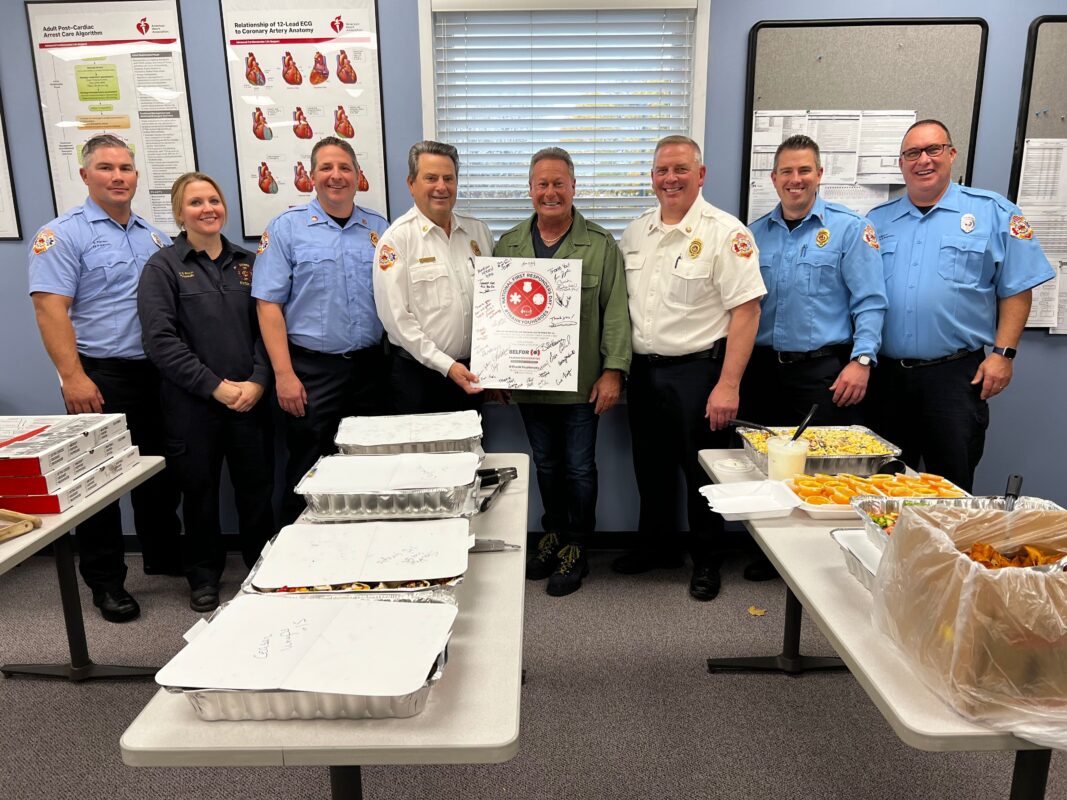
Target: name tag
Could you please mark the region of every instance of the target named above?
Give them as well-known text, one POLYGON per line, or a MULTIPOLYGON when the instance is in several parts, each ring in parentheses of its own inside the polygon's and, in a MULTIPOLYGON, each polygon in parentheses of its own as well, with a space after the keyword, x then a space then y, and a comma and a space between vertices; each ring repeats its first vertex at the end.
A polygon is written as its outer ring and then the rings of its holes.
POLYGON ((436 259, 433 255, 428 257, 419 258, 418 263, 422 264, 431 263, 435 262, 436 259))

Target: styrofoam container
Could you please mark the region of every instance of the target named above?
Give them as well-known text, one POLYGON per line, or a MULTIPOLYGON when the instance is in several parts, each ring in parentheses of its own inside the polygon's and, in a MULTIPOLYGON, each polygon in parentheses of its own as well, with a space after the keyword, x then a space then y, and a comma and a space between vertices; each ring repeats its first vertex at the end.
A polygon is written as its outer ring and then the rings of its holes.
MULTIPOLYGON (((1003 496, 986 496, 954 498, 906 497, 887 497, 862 496, 853 498, 852 505, 862 518, 870 541, 881 550, 888 546, 889 536, 871 517, 891 512, 900 513, 906 506, 921 505, 936 505, 945 507, 981 510, 1004 510, 1006 501, 1003 496)), ((1061 507, 1052 501, 1020 495, 1015 502, 1014 510, 1063 511, 1061 507)))
POLYGON ((802 502, 782 481, 763 480, 734 483, 714 484, 701 487, 699 491, 705 497, 713 511, 719 514, 727 521, 737 521, 773 518, 787 516, 802 502))
POLYGON ((714 476, 720 483, 738 482, 742 479, 751 480, 762 477, 754 465, 746 459, 719 459, 711 464, 711 469, 714 476))
POLYGON ((336 455, 321 458, 294 489, 307 501, 309 518, 317 521, 437 518, 473 515, 477 510, 476 496, 480 482, 477 474, 478 456, 472 453, 429 453, 368 456, 336 455))
POLYGON ((480 416, 475 410, 455 412, 369 417, 349 417, 342 419, 334 440, 341 453, 353 455, 385 455, 407 453, 481 452, 482 427, 480 416))
POLYGON ((872 543, 863 529, 834 529, 830 535, 841 548, 848 571, 866 588, 872 592, 875 577, 881 557, 881 550, 872 543))

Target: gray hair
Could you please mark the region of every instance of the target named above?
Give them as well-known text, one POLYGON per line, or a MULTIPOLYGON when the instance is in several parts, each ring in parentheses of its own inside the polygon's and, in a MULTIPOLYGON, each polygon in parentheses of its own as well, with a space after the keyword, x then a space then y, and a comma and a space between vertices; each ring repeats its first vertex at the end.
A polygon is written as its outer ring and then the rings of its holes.
POLYGON ((653 156, 653 164, 660 150, 664 147, 674 145, 688 145, 695 151, 697 164, 702 164, 702 155, 700 146, 696 141, 689 137, 682 135, 670 135, 660 139, 656 145, 653 156))
POLYGON ((126 150, 130 153, 131 160, 134 160, 134 153, 130 149, 127 142, 112 134, 105 134, 92 135, 83 145, 81 151, 82 164, 87 163, 89 156, 97 150, 104 148, 118 148, 126 150))
POLYGON ((327 136, 320 139, 313 147, 311 154, 311 161, 312 173, 316 169, 317 155, 320 149, 326 146, 334 146, 340 148, 352 159, 353 165, 358 174, 360 167, 355 152, 351 145, 343 139, 332 136, 327 136))
POLYGON ((423 140, 415 144, 410 148, 408 156, 408 177, 410 181, 414 182, 418 174, 418 164, 419 156, 423 154, 443 156, 450 158, 454 165, 457 177, 459 173, 459 158, 457 148, 451 145, 431 140, 423 140))
POLYGON ((575 173, 573 161, 569 153, 564 149, 557 147, 546 147, 536 152, 532 157, 530 163, 528 180, 532 180, 532 174, 534 166, 539 162, 545 160, 557 160, 562 161, 567 165, 571 179, 575 179, 575 173))
POLYGON ((821 164, 820 149, 817 143, 811 138, 803 134, 796 134, 789 137, 780 144, 776 150, 773 162, 772 171, 776 170, 778 165, 779 155, 786 150, 796 151, 807 150, 812 150, 815 158, 815 165, 817 169, 821 168, 821 164))

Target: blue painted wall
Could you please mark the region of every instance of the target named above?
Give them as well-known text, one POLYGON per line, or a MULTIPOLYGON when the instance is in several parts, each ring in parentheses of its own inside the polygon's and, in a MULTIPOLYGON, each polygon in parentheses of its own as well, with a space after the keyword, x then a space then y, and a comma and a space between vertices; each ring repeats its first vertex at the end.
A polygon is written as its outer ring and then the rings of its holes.
MULTIPOLYGON (((38 335, 26 289, 26 251, 35 231, 53 215, 23 2, 0 0, 0 81, 24 242, 0 242, 0 414, 61 413, 62 407, 56 377, 38 335)), ((999 492, 1009 472, 1024 474, 1026 491, 1067 504, 1067 475, 1062 456, 1067 450, 1067 426, 1055 409, 1064 407, 1067 394, 1067 339, 1029 330, 1023 338, 1013 386, 993 403, 991 430, 976 486, 977 492, 999 492)), ((712 0, 705 149, 709 168, 705 194, 712 203, 736 214, 742 150, 747 37, 751 26, 762 20, 794 19, 799 4, 782 0, 755 0, 744 4, 712 0)), ((1034 17, 1063 12, 1063 0, 1019 0, 1013 2, 947 0, 937 5, 938 16, 980 16, 989 22, 989 41, 973 184, 1005 193, 1008 186, 1027 31, 1034 17)), ((214 0, 180 0, 199 167, 217 178, 234 206, 238 197, 218 3, 214 0)), ((379 3, 385 123, 391 216, 395 218, 412 205, 404 182, 406 152, 411 143, 423 137, 419 55, 413 48, 418 32, 417 0, 385 0, 379 3)), ((601 476, 600 529, 631 530, 636 526, 636 504, 624 410, 615 408, 602 421, 599 449, 601 476)), ((525 438, 515 409, 489 408, 486 414, 491 450, 525 449, 525 438)), ((918 17, 930 12, 929 2, 876 0, 862 8, 863 16, 918 17)), ((853 3, 804 2, 807 19, 855 17, 853 3)), ((239 225, 232 222, 226 234, 239 239, 239 225)), ((534 498, 530 525, 535 526, 539 511, 534 498)), ((231 220, 240 220, 236 208, 231 209, 231 220)))

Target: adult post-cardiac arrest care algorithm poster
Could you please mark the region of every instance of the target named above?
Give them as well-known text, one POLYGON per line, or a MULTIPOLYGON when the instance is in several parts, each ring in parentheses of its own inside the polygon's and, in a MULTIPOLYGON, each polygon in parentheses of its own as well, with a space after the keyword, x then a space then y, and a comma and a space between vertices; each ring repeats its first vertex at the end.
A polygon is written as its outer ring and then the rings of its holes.
POLYGON ((326 136, 339 137, 352 145, 360 165, 356 203, 387 215, 386 180, 375 0, 342 0, 329 7, 304 6, 287 0, 221 0, 223 25, 245 237, 259 237, 272 217, 291 206, 308 202, 315 196, 310 155, 315 142, 326 136))
POLYGON ((134 154, 139 176, 138 190, 133 201, 133 211, 170 234, 177 231, 171 212, 170 188, 178 175, 196 168, 179 19, 175 0, 141 0, 106 2, 29 2, 27 11, 48 159, 57 214, 84 203, 87 192, 79 173, 82 145, 95 134, 110 133, 126 141, 134 154))

